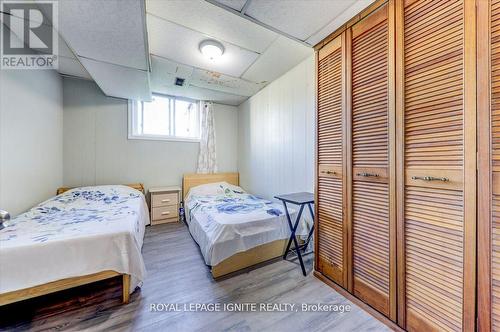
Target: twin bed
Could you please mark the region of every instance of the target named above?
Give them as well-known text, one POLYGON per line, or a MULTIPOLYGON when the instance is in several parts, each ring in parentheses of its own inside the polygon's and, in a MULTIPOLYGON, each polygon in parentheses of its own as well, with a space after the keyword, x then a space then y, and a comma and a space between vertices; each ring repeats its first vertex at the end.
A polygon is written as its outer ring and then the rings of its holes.
MULTIPOLYGON (((219 173, 217 174, 185 174, 183 180, 183 192, 186 221, 193 239, 198 243, 206 264, 211 267, 211 272, 214 279, 282 256, 290 233, 283 206, 275 202, 260 198, 246 192, 239 185, 239 178, 238 173, 219 173)), ((307 229, 303 225, 297 230, 297 235, 307 235, 307 229)), ((295 217, 296 211, 289 209, 291 216, 295 217)))
MULTIPOLYGON (((123 283, 122 302, 127 303, 130 295, 144 280, 146 272, 141 250, 146 226, 149 222, 149 213, 141 185, 117 186, 106 186, 83 187, 73 189, 63 188, 58 191, 59 195, 40 204, 29 211, 14 218, 0 232, 0 305, 6 304, 113 277, 121 276, 123 283)), ((211 266, 212 277, 217 278, 248 267, 282 256, 289 235, 289 231, 283 207, 279 204, 248 194, 238 186, 238 173, 219 173, 206 175, 192 174, 185 175, 183 181, 183 196, 188 228, 194 240, 198 243, 206 265, 211 266)), ((306 234, 308 230, 304 229, 297 234, 306 234)))
POLYGON ((0 233, 0 305, 7 304, 42 295, 113 277, 121 276, 123 281, 123 302, 128 302, 129 295, 145 277, 145 268, 141 252, 145 229, 145 225, 149 223, 149 215, 144 195, 139 190, 126 186, 96 186, 78 188, 67 191, 40 204, 27 212, 12 219, 0 233))

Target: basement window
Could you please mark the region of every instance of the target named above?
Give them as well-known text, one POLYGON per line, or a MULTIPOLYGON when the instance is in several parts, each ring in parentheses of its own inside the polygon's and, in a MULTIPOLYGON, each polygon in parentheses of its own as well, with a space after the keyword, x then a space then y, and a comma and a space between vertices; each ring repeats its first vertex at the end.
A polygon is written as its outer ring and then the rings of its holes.
POLYGON ((198 142, 200 139, 200 112, 199 101, 191 99, 157 94, 153 94, 153 100, 150 102, 136 101, 130 100, 128 117, 129 121, 129 130, 128 139, 134 139, 160 140, 191 141, 198 142))

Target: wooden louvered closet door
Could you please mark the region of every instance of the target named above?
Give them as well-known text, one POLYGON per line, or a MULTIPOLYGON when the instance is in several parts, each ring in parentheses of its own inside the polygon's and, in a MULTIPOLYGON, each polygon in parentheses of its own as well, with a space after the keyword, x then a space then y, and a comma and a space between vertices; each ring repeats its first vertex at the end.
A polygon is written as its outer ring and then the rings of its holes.
POLYGON ((389 110, 389 60, 388 5, 386 5, 352 27, 352 49, 351 53, 352 93, 352 186, 352 251, 353 279, 352 292, 359 298, 387 316, 391 314, 392 305, 392 318, 396 319, 395 286, 395 243, 391 252, 391 229, 395 230, 395 220, 391 215, 390 190, 394 183, 390 178, 390 167, 394 167, 390 162, 389 140, 395 137, 390 137, 390 118, 394 116, 394 109, 389 110))
POLYGON ((475 102, 475 0, 456 1, 452 0, 422 1, 405 1, 403 10, 404 38, 402 54, 404 61, 403 82, 404 152, 404 187, 401 192, 404 198, 403 217, 405 263, 404 294, 406 328, 411 331, 474 331, 475 292, 475 166, 476 143, 475 102))
POLYGON ((478 1, 478 56, 484 61, 478 62, 478 145, 478 200, 478 306, 478 331, 500 331, 500 0, 478 1))
POLYGON ((344 124, 343 100, 344 96, 343 87, 344 58, 341 35, 322 49, 318 54, 318 68, 317 77, 318 81, 317 148, 317 181, 316 214, 318 221, 316 230, 316 269, 337 283, 343 286, 347 276, 345 247, 346 233, 344 218, 345 190, 345 181, 342 175, 344 171, 344 142, 343 138, 344 124))

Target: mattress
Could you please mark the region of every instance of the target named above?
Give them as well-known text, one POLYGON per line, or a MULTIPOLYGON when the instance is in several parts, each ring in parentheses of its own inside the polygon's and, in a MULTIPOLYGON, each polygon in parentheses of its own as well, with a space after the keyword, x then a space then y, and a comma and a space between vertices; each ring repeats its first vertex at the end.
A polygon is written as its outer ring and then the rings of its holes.
POLYGON ((146 271, 141 252, 145 230, 145 225, 149 223, 149 215, 144 195, 137 190, 124 186, 97 186, 76 188, 43 202, 29 211, 10 220, 4 229, 0 230, 0 294, 31 287, 66 278, 83 276, 109 270, 131 275, 130 293, 143 281, 146 271))
MULTIPOLYGON (((202 254, 207 265, 214 266, 233 255, 276 240, 287 239, 290 235, 290 231, 283 205, 269 200, 263 199, 247 193, 240 187, 223 182, 193 187, 188 194, 185 205, 187 222, 192 236, 199 246, 202 254)), ((308 227, 304 220, 298 228, 297 235, 308 235, 308 227)), ((293 222, 295 223, 296 209, 288 208, 293 222)))

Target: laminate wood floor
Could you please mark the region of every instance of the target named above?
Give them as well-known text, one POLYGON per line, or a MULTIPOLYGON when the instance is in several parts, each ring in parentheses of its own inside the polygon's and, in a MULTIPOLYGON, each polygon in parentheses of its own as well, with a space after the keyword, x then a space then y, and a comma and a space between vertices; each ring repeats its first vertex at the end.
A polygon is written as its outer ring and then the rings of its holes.
MULTIPOLYGON (((22 330, 43 331, 50 330, 83 331, 270 331, 387 331, 387 327, 310 274, 306 277, 302 276, 298 262, 280 261, 219 281, 214 281, 204 263, 198 247, 183 224, 166 224, 147 228, 143 251, 148 275, 142 288, 131 295, 131 302, 125 306, 120 303, 121 286, 118 278, 7 306, 0 308, 0 330, 22 330), (151 312, 151 304, 157 303, 248 303, 295 304, 300 307, 302 303, 317 304, 350 304, 352 311, 343 313, 290 311, 278 312, 151 312)), ((312 270, 312 254, 306 260, 308 271, 312 270)))

